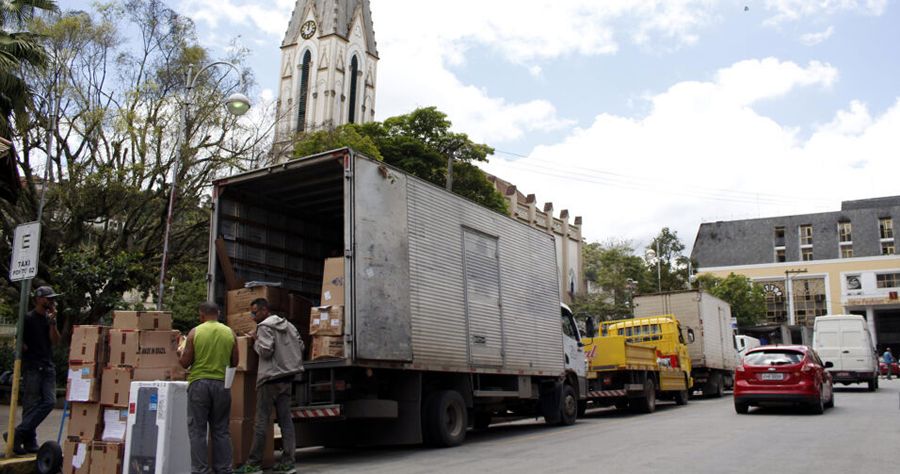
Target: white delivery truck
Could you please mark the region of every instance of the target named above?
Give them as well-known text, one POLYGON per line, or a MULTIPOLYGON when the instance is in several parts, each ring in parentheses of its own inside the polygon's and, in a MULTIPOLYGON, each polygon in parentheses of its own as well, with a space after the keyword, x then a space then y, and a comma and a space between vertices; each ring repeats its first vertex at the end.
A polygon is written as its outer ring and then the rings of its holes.
POLYGON ((494 416, 542 416, 551 424, 573 424, 585 392, 585 360, 580 333, 569 310, 561 309, 554 236, 488 209, 430 183, 346 148, 287 162, 215 181, 213 190, 214 204, 210 240, 209 297, 222 303, 226 295, 224 272, 246 281, 275 281, 315 302, 321 300, 323 263, 327 257, 343 257, 344 299, 330 304, 343 305, 342 335, 331 342, 330 352, 340 356, 305 361, 303 379, 295 385, 296 405, 293 411, 300 446, 331 446, 428 443, 439 447, 461 444, 469 427, 486 427, 494 416), (224 268, 217 253, 217 245, 228 254, 229 268, 224 268))
POLYGON ((739 359, 731 321, 731 309, 729 304, 720 299, 700 290, 690 290, 638 296, 634 298, 634 317, 643 317, 668 314, 673 314, 680 323, 684 338, 687 342, 692 368, 691 373, 695 388, 699 388, 705 396, 721 397, 724 390, 733 388, 734 378, 734 370, 739 359))

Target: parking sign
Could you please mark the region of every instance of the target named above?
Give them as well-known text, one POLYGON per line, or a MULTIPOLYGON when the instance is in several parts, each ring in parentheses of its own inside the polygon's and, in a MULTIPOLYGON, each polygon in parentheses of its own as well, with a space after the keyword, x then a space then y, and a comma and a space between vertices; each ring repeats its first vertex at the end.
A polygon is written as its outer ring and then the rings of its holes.
POLYGON ((14 235, 12 254, 12 258, 10 264, 10 281, 16 281, 33 278, 37 275, 40 238, 40 222, 32 222, 19 225, 15 230, 14 235))

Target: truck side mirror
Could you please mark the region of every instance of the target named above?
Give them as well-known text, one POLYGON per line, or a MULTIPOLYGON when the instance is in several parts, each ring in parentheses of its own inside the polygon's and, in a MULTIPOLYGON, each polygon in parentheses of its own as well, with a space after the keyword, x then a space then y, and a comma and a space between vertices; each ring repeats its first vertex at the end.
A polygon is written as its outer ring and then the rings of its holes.
POLYGON ((585 321, 585 337, 591 338, 595 337, 596 331, 596 325, 592 316, 588 316, 585 321))

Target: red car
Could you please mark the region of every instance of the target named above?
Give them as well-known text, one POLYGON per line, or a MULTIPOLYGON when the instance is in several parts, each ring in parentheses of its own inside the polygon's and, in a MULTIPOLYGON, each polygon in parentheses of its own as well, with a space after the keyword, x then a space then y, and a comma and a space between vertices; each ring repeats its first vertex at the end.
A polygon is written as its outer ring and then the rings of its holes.
MULTIPOLYGON (((900 365, 896 362, 891 362, 890 367, 892 376, 900 377, 900 365)), ((880 360, 879 365, 879 371, 882 376, 886 376, 888 373, 888 368, 886 363, 880 360)))
POLYGON ((834 399, 832 377, 826 370, 834 365, 830 362, 823 363, 815 351, 807 346, 780 345, 758 347, 747 352, 736 369, 733 395, 735 411, 739 414, 747 414, 750 406, 790 404, 798 404, 809 407, 815 414, 822 414, 826 408, 834 407, 834 399))

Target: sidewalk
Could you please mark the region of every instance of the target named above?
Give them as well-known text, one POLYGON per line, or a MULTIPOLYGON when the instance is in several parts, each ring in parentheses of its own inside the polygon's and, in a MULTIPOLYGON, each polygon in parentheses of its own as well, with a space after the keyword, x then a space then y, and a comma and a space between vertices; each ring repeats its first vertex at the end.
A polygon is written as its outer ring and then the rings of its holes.
MULTIPOLYGON (((56 440, 59 430, 60 424, 63 414, 63 409, 54 409, 38 428, 38 444, 48 440, 56 440)), ((9 415, 9 405, 0 405, 0 433, 6 432, 8 427, 9 415)), ((0 457, 5 453, 6 445, 0 436, 0 457)), ((16 418, 16 425, 21 421, 21 409, 19 406, 16 418)), ((62 436, 65 438, 65 431, 62 436)))

